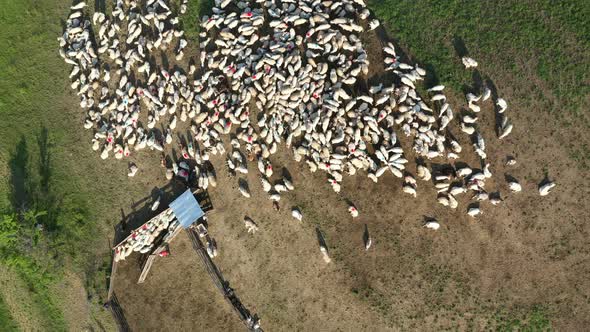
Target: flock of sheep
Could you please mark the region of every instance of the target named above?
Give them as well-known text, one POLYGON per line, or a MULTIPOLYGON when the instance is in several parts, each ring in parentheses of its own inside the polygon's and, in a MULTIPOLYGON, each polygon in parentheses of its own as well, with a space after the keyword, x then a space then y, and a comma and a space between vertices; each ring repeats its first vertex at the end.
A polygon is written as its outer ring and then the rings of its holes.
MULTIPOLYGON (((488 194, 484 182, 493 175, 486 154, 486 140, 477 125, 481 105, 492 97, 487 87, 480 95, 468 94, 460 116, 456 116, 444 93, 444 86, 427 87, 427 96, 421 96, 416 89, 427 73, 423 68, 403 62, 391 43, 383 44, 384 66, 392 83, 367 86, 370 62, 362 37, 380 25, 362 0, 216 0, 210 16, 204 16, 200 23, 199 53, 190 58, 187 72, 157 59, 162 54, 171 54, 180 62, 188 44, 176 13, 185 14, 187 4, 184 0, 177 9, 167 0, 116 0, 111 15, 95 12, 91 21, 87 19, 84 2, 73 6, 63 36, 59 38, 61 55, 73 68, 70 76, 86 115, 85 128, 94 130, 92 146, 102 157, 129 158, 138 151, 147 148, 164 152, 175 140, 173 133, 182 122, 191 130, 186 142, 179 142, 182 158, 169 164, 163 157, 167 177, 186 177, 194 171, 202 188, 216 185, 215 172, 208 161, 211 155, 225 155, 229 173, 240 175, 250 173, 249 163, 257 166, 262 187, 277 208, 283 192, 295 189, 289 178, 277 178, 271 159, 282 143, 290 149, 295 160, 306 163, 311 172, 327 172, 327 182, 336 193, 340 192, 343 175, 365 175, 375 183, 387 172, 402 179, 402 192, 417 197, 418 180, 433 181, 438 193, 437 202, 453 209, 458 207, 457 196, 469 192, 474 196, 466 212, 473 217, 481 213, 478 202, 488 200, 494 205, 502 202, 499 194, 488 194), (456 166, 455 160, 465 151, 448 126, 456 119, 459 129, 471 138, 473 150, 481 159, 481 167, 456 166), (401 148, 398 133, 411 139, 417 166, 415 173, 406 168, 410 152, 401 148), (432 171, 429 160, 448 161, 449 172, 432 171)), ((507 101, 495 97, 493 104, 499 118, 498 140, 509 135, 513 126, 506 115, 507 101)), ((249 185, 244 178, 238 178, 238 188, 242 195, 250 197, 249 185)), ((547 195, 556 184, 548 181, 538 188, 541 195, 547 195)), ((508 190, 516 192, 522 188, 515 179, 507 182, 508 190)), ((470 58, 462 58, 465 68, 477 67, 477 62, 470 58)), ((250 220, 245 224, 252 233, 259 228, 250 220)), ((302 221, 303 213, 294 207, 293 217, 302 221)), ((352 204, 348 210, 354 218, 360 213, 352 204)), ((128 175, 133 177, 139 170, 132 163, 128 175)), ((439 224, 432 220, 426 227, 438 230, 439 224)))
POLYGON ((163 242, 167 243, 168 241, 178 229, 181 226, 170 208, 168 210, 145 223, 140 227, 132 232, 130 236, 120 243, 114 248, 114 259, 116 262, 126 259, 132 252, 138 252, 144 254, 150 252, 154 249, 154 245, 157 238, 164 232, 163 242))

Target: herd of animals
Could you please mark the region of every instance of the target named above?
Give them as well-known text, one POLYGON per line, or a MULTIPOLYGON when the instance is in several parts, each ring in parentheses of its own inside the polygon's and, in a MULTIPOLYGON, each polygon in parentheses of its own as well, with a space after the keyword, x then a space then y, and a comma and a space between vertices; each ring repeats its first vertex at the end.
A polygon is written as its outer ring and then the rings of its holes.
MULTIPOLYGON (((143 149, 165 152, 174 145, 180 146, 181 158, 171 162, 161 157, 167 178, 195 176, 200 189, 216 185, 216 174, 209 160, 213 155, 225 156, 229 173, 238 176, 238 189, 243 196, 250 197, 249 185, 242 176, 253 170, 259 172, 261 186, 277 209, 283 192, 295 190, 292 180, 276 175, 271 158, 283 144, 295 160, 306 164, 311 172, 324 171, 327 175, 326 183, 338 194, 344 175, 366 176, 376 183, 387 171, 402 179, 402 192, 417 197, 418 181, 433 182, 438 192, 437 202, 452 209, 458 208, 457 196, 470 193, 473 202, 465 211, 472 218, 481 213, 479 202, 487 201, 495 205, 503 202, 498 191, 488 194, 485 181, 493 176, 486 154, 486 140, 477 125, 483 103, 491 102, 498 118, 497 143, 509 135, 513 126, 507 115, 508 103, 485 87, 480 94, 468 93, 459 113, 448 102, 442 85, 425 87, 425 95, 420 95, 416 88, 426 77, 426 69, 402 61, 393 44, 385 43, 383 48, 385 74, 392 83, 366 84, 371 62, 362 39, 380 25, 362 0, 216 0, 210 15, 201 18, 198 49, 192 57, 179 17, 187 11, 188 1, 150 0, 115 0, 110 14, 94 12, 91 21, 84 1, 72 6, 63 35, 59 39, 61 56, 72 66, 70 77, 86 116, 83 127, 93 131, 92 147, 102 158, 131 159, 143 149), (456 162, 466 150, 452 134, 450 124, 458 120, 456 128, 470 137, 473 150, 481 161, 480 168, 456 162), (175 142, 173 134, 181 124, 191 131, 186 142, 175 142), (180 62, 189 55, 187 71, 160 59, 167 55, 180 62), (450 164, 449 172, 434 171, 428 163, 433 160, 450 164), (402 150, 398 133, 410 139, 413 151, 402 150), (406 167, 410 153, 418 164, 414 173, 406 167)), ((548 195, 556 183, 545 180, 538 188, 540 196, 548 195)), ((523 189, 516 179, 508 179, 505 187, 513 193, 523 189)), ((466 56, 461 60, 467 71, 478 66, 477 61, 466 56)), ((244 219, 248 232, 255 232, 259 227, 250 219, 244 219)), ((439 229, 440 223, 432 219, 423 225, 429 229, 439 229)), ((128 175, 133 178, 140 170, 131 162, 128 175)), ((305 214, 293 207, 292 216, 301 221, 305 214)), ((358 209, 351 204, 348 209, 353 218, 359 215, 358 209)), ((372 241, 365 241, 367 250, 372 241)), ((328 248, 321 248, 326 257, 328 248)), ((508 165, 517 163, 511 158, 508 165)))
MULTIPOLYGON (((131 232, 129 236, 118 244, 114 249, 114 261, 118 262, 125 259, 134 252, 138 252, 144 254, 151 252, 154 248, 157 239, 162 235, 162 242, 167 243, 179 229, 181 227, 179 223, 171 209, 168 209, 131 232)), ((155 201, 159 203, 159 200, 155 201)))

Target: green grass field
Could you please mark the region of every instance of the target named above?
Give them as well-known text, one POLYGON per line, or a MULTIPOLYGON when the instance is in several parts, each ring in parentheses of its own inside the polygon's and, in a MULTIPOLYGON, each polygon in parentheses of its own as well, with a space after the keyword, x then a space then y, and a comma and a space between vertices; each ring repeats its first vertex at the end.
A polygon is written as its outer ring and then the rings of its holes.
MULTIPOLYGON (((18 215, 19 211, 46 212, 32 222, 18 216, 16 228, 0 227, 1 236, 26 239, 20 243, 0 243, 6 254, 0 263, 11 266, 29 287, 29 291, 21 296, 29 296, 42 314, 43 330, 58 331, 68 329, 60 297, 54 290, 66 271, 72 271, 85 279, 89 294, 104 294, 105 263, 108 259, 106 240, 110 227, 104 219, 115 214, 108 209, 113 200, 101 200, 100 193, 126 189, 113 186, 114 180, 102 181, 108 170, 95 170, 93 161, 75 158, 80 152, 89 150, 89 143, 78 141, 83 134, 73 133, 83 130, 77 114, 76 99, 68 90, 68 68, 59 57, 56 38, 62 33, 61 21, 67 16, 70 0, 0 0, 0 153, 2 182, 0 186, 0 211, 7 216, 18 215), (41 222, 47 230, 42 235, 34 231, 34 222, 41 222)), ((562 1, 503 0, 499 1, 410 1, 372 0, 368 4, 388 30, 389 36, 398 42, 409 56, 431 72, 430 81, 447 85, 458 92, 472 85, 472 76, 462 68, 457 53, 466 52, 479 61, 481 70, 497 85, 515 87, 516 93, 532 107, 529 112, 553 112, 566 126, 573 121, 582 121, 588 127, 590 81, 590 0, 562 1)), ((544 330, 549 324, 544 311, 532 309, 514 319, 498 316, 506 330, 518 329, 523 318, 526 330, 544 330)), ((196 20, 211 1, 189 1, 189 13, 182 20, 190 38, 196 38, 198 29, 196 20)), ((17 327, 0 297, 0 330, 13 331, 17 327)), ((588 147, 571 146, 571 154, 577 164, 588 165, 588 147)))
POLYGON ((63 103, 66 93, 63 79, 66 68, 57 53, 56 39, 61 33, 61 21, 67 13, 68 1, 14 1, 2 0, 0 6, 0 40, 3 46, 0 50, 0 133, 0 137, 3 183, 1 183, 0 207, 5 215, 17 214, 14 220, 20 222, 15 233, 24 240, 10 247, 10 255, 3 255, 2 263, 10 266, 29 287, 29 296, 34 304, 42 309, 45 330, 59 331, 67 329, 58 294, 53 294, 51 289, 60 279, 64 271, 62 267, 82 273, 86 267, 81 263, 87 259, 86 255, 95 253, 84 249, 86 243, 91 243, 94 230, 92 215, 102 211, 89 211, 87 202, 93 193, 82 186, 77 177, 70 176, 76 162, 70 157, 75 140, 71 133, 71 128, 78 128, 78 121, 71 118, 65 110, 72 102, 63 103), (27 222, 21 215, 22 211, 44 211, 33 221, 27 222), (34 226, 36 222, 43 223, 46 232, 36 232, 34 226))

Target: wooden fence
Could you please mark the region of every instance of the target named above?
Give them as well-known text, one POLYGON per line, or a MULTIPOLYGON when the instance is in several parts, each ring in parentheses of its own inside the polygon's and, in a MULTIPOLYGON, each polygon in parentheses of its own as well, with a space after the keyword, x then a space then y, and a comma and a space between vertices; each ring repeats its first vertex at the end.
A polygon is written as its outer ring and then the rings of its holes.
POLYGON ((211 259, 198 235, 192 227, 185 230, 190 240, 194 249, 203 262, 213 282, 238 315, 240 319, 246 326, 250 330, 260 332, 264 331, 260 327, 256 327, 258 318, 250 314, 250 311, 245 308, 229 284, 224 278, 211 259))
POLYGON ((119 303, 115 293, 112 294, 108 302, 107 301, 108 308, 117 324, 119 332, 127 332, 131 331, 119 303))

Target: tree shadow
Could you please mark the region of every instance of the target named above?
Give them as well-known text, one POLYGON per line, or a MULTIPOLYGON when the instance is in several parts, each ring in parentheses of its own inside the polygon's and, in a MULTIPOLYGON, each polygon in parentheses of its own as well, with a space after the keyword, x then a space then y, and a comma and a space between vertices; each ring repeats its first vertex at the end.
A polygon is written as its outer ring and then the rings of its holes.
POLYGON ((25 136, 23 135, 17 144, 13 153, 11 154, 9 162, 10 173, 10 184, 9 199, 12 205, 12 208, 16 211, 21 211, 26 209, 30 199, 29 194, 29 190, 27 180, 30 178, 28 169, 29 155, 27 143, 25 136))
MULTIPOLYGON (((9 186, 9 200, 13 211, 18 214, 20 223, 26 228, 27 235, 25 237, 33 240, 32 244, 37 244, 39 231, 44 231, 48 237, 59 238, 65 235, 55 231, 59 228, 58 222, 62 213, 61 200, 51 188, 52 177, 53 173, 51 153, 50 135, 47 127, 41 126, 36 137, 38 155, 36 159, 30 154, 27 139, 23 134, 10 157, 9 164, 10 173, 9 186), (37 161, 36 165, 31 164, 33 160, 37 161), (30 215, 36 215, 32 220, 30 215)), ((44 250, 54 249, 64 243, 50 241, 45 244, 44 250)), ((60 256, 58 252, 54 252, 55 257, 60 256)))
POLYGON ((23 135, 17 144, 14 151, 11 155, 9 162, 10 174, 10 188, 9 197, 13 210, 19 212, 24 212, 30 209, 44 210, 50 213, 55 207, 54 203, 55 199, 50 187, 52 173, 51 162, 51 155, 49 137, 49 130, 45 127, 41 127, 39 133, 36 137, 39 154, 37 169, 31 170, 29 150, 26 137, 23 135))
POLYGON ((40 187, 41 193, 46 194, 49 192, 49 184, 52 173, 51 166, 50 164, 51 162, 49 136, 48 128, 42 126, 40 133, 37 137, 37 142, 39 150, 39 163, 40 187))
POLYGON ((39 151, 38 173, 39 177, 39 182, 33 198, 36 204, 36 208, 47 213, 41 220, 47 231, 55 231, 58 227, 57 222, 60 212, 60 208, 59 199, 51 189, 50 187, 52 174, 51 159, 51 145, 49 139, 49 132, 47 128, 42 126, 36 138, 39 151))

